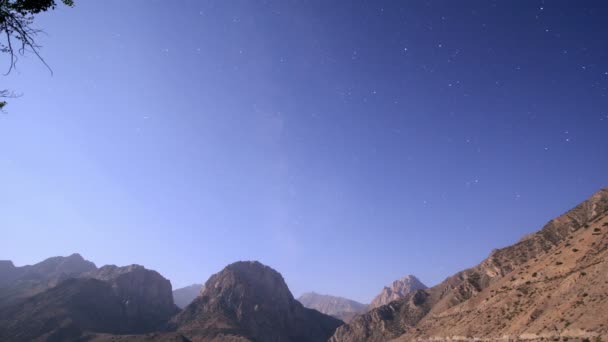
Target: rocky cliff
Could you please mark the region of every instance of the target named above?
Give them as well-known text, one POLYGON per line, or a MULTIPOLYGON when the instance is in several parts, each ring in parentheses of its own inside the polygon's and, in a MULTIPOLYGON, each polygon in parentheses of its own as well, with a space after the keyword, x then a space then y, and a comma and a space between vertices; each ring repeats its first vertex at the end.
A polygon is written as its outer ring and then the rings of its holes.
POLYGON ((206 283, 201 295, 197 298, 172 320, 172 326, 185 335, 195 341, 218 341, 223 340, 245 341, 249 340, 274 342, 285 341, 326 341, 342 322, 334 318, 304 307, 294 299, 281 275, 273 269, 258 262, 235 262, 211 277, 206 283))
POLYGON ((115 295, 121 300, 128 324, 132 332, 143 332, 156 329, 163 325, 172 316, 177 313, 178 309, 173 302, 171 282, 155 271, 147 269, 139 265, 133 265, 122 267, 108 265, 81 275, 81 277, 98 279, 110 285, 115 295))
POLYGON ((395 281, 389 286, 384 287, 382 291, 375 297, 369 305, 369 310, 389 303, 393 301, 404 297, 411 292, 421 289, 425 289, 428 288, 413 275, 408 275, 404 277, 395 281))

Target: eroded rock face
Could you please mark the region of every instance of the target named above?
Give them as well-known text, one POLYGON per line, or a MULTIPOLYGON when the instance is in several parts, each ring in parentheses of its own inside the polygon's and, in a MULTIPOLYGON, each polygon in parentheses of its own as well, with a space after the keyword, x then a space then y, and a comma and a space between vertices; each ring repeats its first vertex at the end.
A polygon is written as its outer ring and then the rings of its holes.
POLYGON ((413 275, 408 275, 393 282, 390 286, 384 287, 380 294, 377 295, 372 301, 369 306, 369 310, 389 303, 393 301, 404 297, 411 292, 422 289, 426 289, 428 287, 425 285, 413 275))
POLYGON ((541 230, 525 237, 514 245, 493 251, 490 256, 478 265, 449 277, 437 286, 408 295, 404 298, 372 310, 337 329, 331 341, 381 341, 399 338, 404 341, 416 339, 485 338, 498 338, 503 335, 519 338, 524 335, 545 337, 559 335, 563 333, 579 336, 580 331, 607 334, 608 328, 596 318, 608 311, 608 298, 598 293, 607 290, 604 278, 607 269, 608 193, 608 189, 602 189, 587 200, 571 210, 546 224, 541 230), (598 294, 586 312, 581 307, 577 292, 598 294), (576 323, 581 327, 576 331, 572 330, 576 322, 563 323, 569 321, 560 314, 569 310, 579 312, 580 322, 576 323), (575 282, 578 272, 595 273, 595 279, 575 282), (426 293, 415 301, 409 299, 420 293, 426 293), (560 294, 558 299, 551 299, 559 288, 560 294), (499 309, 519 307, 515 312, 499 309), (559 255, 563 256, 563 260, 554 259, 559 255), (581 244, 575 248, 573 241, 581 244), (548 273, 539 278, 542 271, 548 273), (539 319, 544 314, 545 320, 539 319), (562 324, 555 325, 556 320, 562 324))
POLYGON ((185 335, 196 341, 207 341, 227 339, 251 339, 263 341, 326 341, 342 322, 334 318, 304 307, 294 299, 281 275, 273 269, 258 262, 235 262, 220 272, 212 276, 206 283, 201 295, 197 298, 172 320, 172 325, 185 335))
POLYGON ((172 289, 171 282, 155 271, 147 269, 139 265, 133 265, 122 267, 118 267, 114 265, 107 265, 93 271, 85 273, 80 277, 97 279, 109 284, 116 296, 121 299, 122 305, 132 332, 143 332, 160 328, 173 315, 179 310, 173 303, 172 289))
POLYGON ((357 315, 363 313, 367 310, 367 305, 355 301, 340 297, 318 294, 314 292, 310 292, 304 294, 298 298, 298 301, 306 307, 337 318, 345 322, 347 322, 357 315))

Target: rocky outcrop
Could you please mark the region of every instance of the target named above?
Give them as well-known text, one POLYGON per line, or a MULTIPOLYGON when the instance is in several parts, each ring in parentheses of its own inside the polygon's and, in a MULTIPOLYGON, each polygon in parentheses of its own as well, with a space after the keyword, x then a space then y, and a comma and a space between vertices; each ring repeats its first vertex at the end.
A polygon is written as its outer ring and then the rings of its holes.
MULTIPOLYGON (((552 292, 561 286, 572 288, 572 280, 578 272, 590 273, 583 268, 592 267, 597 279, 601 270, 605 270, 605 250, 607 246, 605 239, 604 225, 608 211, 608 189, 603 189, 581 204, 545 225, 541 230, 525 237, 514 245, 493 251, 488 258, 476 266, 453 275, 432 288, 418 291, 403 298, 372 310, 337 330, 331 341, 381 341, 399 338, 403 340, 434 338, 445 339, 466 336, 473 338, 500 337, 502 332, 508 335, 535 334, 558 334, 567 332, 563 325, 551 330, 550 319, 539 326, 523 325, 522 321, 531 320, 536 321, 544 312, 548 317, 557 317, 562 310, 555 305, 548 305, 549 298, 554 298, 552 292), (534 297, 531 287, 534 279, 526 279, 525 274, 545 284, 561 276, 562 281, 537 292, 539 302, 533 306, 534 297), (509 299, 490 306, 494 311, 485 316, 483 306, 479 306, 479 300, 490 302, 500 293, 510 290, 509 299), (588 241, 588 253, 579 253, 584 249, 573 246, 573 241, 588 241), (525 281, 519 290, 508 284, 513 278, 515 283, 525 281), (551 263, 555 266, 571 265, 570 269, 562 268, 550 269, 551 263), (546 278, 538 276, 545 268, 550 275, 546 278), (516 301, 517 314, 510 311, 516 301), (520 320, 517 325, 511 321, 516 317, 520 320), (563 260, 551 259, 561 254, 563 260), (527 272, 531 269, 537 269, 536 274, 527 272), (571 248, 568 254, 564 248, 571 248), (418 299, 412 300, 415 295, 418 299)), ((607 328, 597 321, 608 308, 606 298, 598 295, 592 308, 581 318, 584 331, 604 332, 607 328)), ((601 276, 599 280, 590 280, 588 285, 580 285, 588 291, 603 291, 601 276)), ((567 297, 559 296, 561 302, 581 303, 574 292, 565 291, 567 297)))
POLYGON ((66 257, 53 257, 36 264, 19 267, 15 267, 11 261, 0 261, 0 307, 7 306, 21 301, 55 286, 62 281, 71 277, 78 276, 83 273, 96 269, 95 263, 85 260, 80 254, 73 254, 66 257))
POLYGON ((425 285, 413 275, 408 275, 404 277, 393 282, 390 286, 384 287, 380 294, 375 297, 369 305, 369 310, 389 303, 393 301, 404 297, 411 292, 422 289, 426 289, 428 287, 425 285))
POLYGON ((174 302, 178 307, 182 309, 191 303, 201 292, 203 288, 203 284, 194 284, 183 288, 177 289, 173 291, 173 296, 174 302))
POLYGON ((177 313, 178 309, 173 302, 171 282, 155 271, 147 269, 139 265, 133 265, 122 267, 118 267, 114 265, 108 265, 81 275, 81 277, 97 279, 109 284, 115 295, 120 298, 130 332, 144 332, 157 329, 167 322, 171 316, 177 313))
POLYGON ((428 298, 429 294, 423 290, 418 290, 408 294, 403 298, 397 301, 390 302, 389 304, 381 306, 355 318, 349 323, 338 328, 330 341, 348 341, 352 342, 361 341, 377 342, 386 341, 402 335, 405 330, 414 325, 430 311, 431 304, 428 298))
POLYGON ((292 295, 280 274, 271 268, 258 262, 235 262, 211 277, 206 283, 203 291, 197 298, 172 320, 171 325, 186 336, 195 341, 248 340, 276 342, 283 341, 326 341, 343 322, 314 310, 305 308, 292 295))
POLYGON ((306 307, 337 318, 345 322, 347 322, 357 315, 365 312, 368 306, 366 305, 355 301, 340 297, 318 294, 314 292, 308 292, 310 293, 305 293, 298 298, 298 301, 306 307))

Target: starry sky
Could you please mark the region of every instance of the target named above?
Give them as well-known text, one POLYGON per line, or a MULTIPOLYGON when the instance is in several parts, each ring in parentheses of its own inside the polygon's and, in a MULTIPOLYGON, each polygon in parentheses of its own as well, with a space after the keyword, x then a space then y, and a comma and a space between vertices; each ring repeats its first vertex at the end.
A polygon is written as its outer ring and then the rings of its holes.
POLYGON ((256 259, 281 271, 295 296, 311 290, 367 302, 387 283, 412 273, 431 286, 455 272, 480 262, 495 248, 510 245, 608 184, 608 4, 604 1, 178 1, 111 1, 76 1, 76 6, 41 15, 36 24, 47 32, 38 39, 53 74, 31 55, 19 59, 16 71, 1 78, 2 85, 24 95, 10 101, 0 119, 0 257, 24 266, 51 256, 78 252, 98 265, 139 263, 158 271, 171 280, 175 288, 202 282, 232 261, 256 259))

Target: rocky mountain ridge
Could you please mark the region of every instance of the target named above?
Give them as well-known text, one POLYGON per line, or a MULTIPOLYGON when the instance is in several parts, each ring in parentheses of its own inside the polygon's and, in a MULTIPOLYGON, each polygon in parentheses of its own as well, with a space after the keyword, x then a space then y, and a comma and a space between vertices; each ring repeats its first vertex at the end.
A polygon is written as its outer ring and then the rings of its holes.
POLYGON ((9 260, 0 261, 0 308, 13 304, 44 291, 55 286, 62 281, 71 277, 74 277, 86 272, 96 269, 95 264, 86 260, 79 254, 76 253, 66 257, 52 257, 33 265, 28 265, 17 267, 9 260))
MULTIPOLYGON (((338 328, 331 341, 386 341, 398 338, 405 341, 424 339, 440 339, 458 336, 465 339, 484 338, 497 339, 507 327, 502 326, 498 329, 480 318, 481 309, 477 309, 473 303, 489 293, 509 289, 503 283, 512 279, 521 279, 526 270, 541 266, 555 254, 566 255, 562 248, 572 248, 572 243, 567 240, 587 241, 589 247, 586 253, 581 255, 581 259, 574 258, 567 261, 573 267, 567 272, 560 268, 561 272, 572 275, 572 270, 582 267, 584 262, 590 262, 599 270, 607 270, 605 251, 606 228, 604 225, 608 211, 608 189, 602 189, 585 201, 571 210, 546 224, 540 231, 528 235, 514 245, 495 250, 483 261, 478 265, 449 277, 441 283, 429 289, 415 291, 398 300, 372 310, 356 318, 348 324, 338 328), (448 317, 462 317, 469 320, 464 326, 471 330, 463 331, 448 317), (463 316, 454 314, 469 307, 468 314, 463 316), (462 335, 452 333, 461 331, 462 335)), ((594 324, 593 316, 602 317, 602 312, 608 312, 608 307, 602 297, 596 300, 598 305, 594 309, 582 314, 589 323, 587 330, 599 334, 606 334, 606 325, 594 324)), ((546 334, 557 336, 565 332, 563 325, 547 332, 545 327, 532 326, 524 329, 522 324, 516 333, 517 338, 546 334)), ((522 306, 522 297, 528 296, 530 292, 511 293, 522 306)), ((497 308, 501 315, 488 317, 507 317, 508 307, 497 308)), ((527 318, 535 320, 539 314, 532 311, 527 318)), ((565 261, 554 261, 556 266, 565 265, 565 261)), ((594 286, 604 288, 597 280, 594 286)), ((533 280, 524 280, 531 283, 523 285, 531 285, 533 280)))
MULTIPOLYGON (((15 267, 11 261, 0 261, 0 340, 15 341, 246 341, 395 341, 492 341, 497 340, 568 341, 608 338, 608 326, 605 314, 608 310, 608 189, 602 189, 581 204, 549 222, 540 230, 507 247, 495 250, 478 265, 452 275, 436 286, 407 291, 408 287, 395 281, 380 297, 389 299, 394 293, 402 297, 355 316, 348 324, 315 310, 306 308, 293 297, 281 275, 273 269, 258 262, 236 262, 210 277, 200 294, 180 312, 174 304, 171 283, 156 272, 137 265, 121 267, 110 265, 99 268, 76 254, 66 257, 54 257, 34 265, 15 267)), ((336 308, 357 310, 357 306, 342 298, 312 294, 312 298, 299 299, 324 311, 336 308)))

